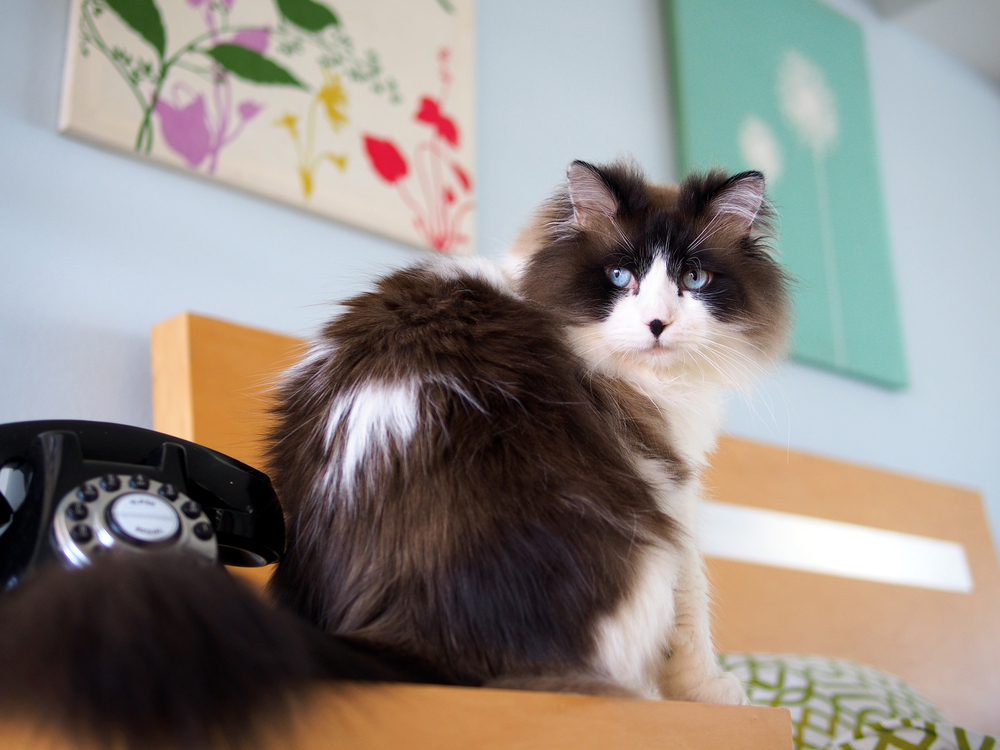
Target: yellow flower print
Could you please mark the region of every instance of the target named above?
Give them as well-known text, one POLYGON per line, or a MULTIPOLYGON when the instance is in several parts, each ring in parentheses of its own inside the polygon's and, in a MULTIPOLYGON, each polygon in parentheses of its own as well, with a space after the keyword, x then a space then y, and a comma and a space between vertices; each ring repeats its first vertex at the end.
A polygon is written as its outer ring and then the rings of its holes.
POLYGON ((277 126, 285 127, 289 132, 293 139, 297 142, 299 137, 297 125, 298 123, 298 118, 295 114, 287 113, 282 117, 273 123, 277 126))
POLYGON ((343 155, 330 153, 323 153, 322 157, 329 161, 341 171, 345 170, 347 166, 347 156, 343 155))
POLYGON ((303 195, 307 200, 311 197, 313 186, 313 171, 305 166, 299 166, 299 173, 303 195))
POLYGON ((333 75, 324 70, 324 83, 311 101, 307 113, 301 122, 302 128, 300 132, 300 119, 298 115, 288 112, 274 122, 275 126, 287 130, 294 144, 297 154, 299 183, 304 201, 309 201, 316 186, 316 173, 321 162, 327 161, 343 173, 347 167, 347 155, 325 151, 317 153, 316 145, 317 135, 316 130, 317 108, 322 104, 332 128, 336 131, 349 121, 345 111, 348 99, 339 75, 333 75))
POLYGON ((346 92, 342 85, 340 75, 332 75, 324 70, 325 83, 316 95, 316 100, 324 104, 327 116, 334 130, 338 130, 349 121, 344 111, 348 101, 346 92))

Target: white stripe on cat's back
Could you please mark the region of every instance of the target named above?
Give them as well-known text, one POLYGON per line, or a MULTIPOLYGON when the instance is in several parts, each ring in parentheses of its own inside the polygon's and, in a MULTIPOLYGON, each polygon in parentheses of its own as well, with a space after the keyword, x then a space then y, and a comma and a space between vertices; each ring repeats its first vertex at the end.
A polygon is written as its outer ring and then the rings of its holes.
MULTIPOLYGON (((339 455, 332 457, 330 473, 339 474, 341 490, 353 491, 355 475, 365 458, 372 455, 387 455, 393 446, 405 447, 413 437, 418 424, 418 396, 420 385, 416 380, 390 383, 378 381, 361 383, 336 397, 330 407, 325 433, 326 446, 328 450, 333 446, 337 436, 341 436, 339 455)), ((328 474, 328 480, 335 478, 328 474)))

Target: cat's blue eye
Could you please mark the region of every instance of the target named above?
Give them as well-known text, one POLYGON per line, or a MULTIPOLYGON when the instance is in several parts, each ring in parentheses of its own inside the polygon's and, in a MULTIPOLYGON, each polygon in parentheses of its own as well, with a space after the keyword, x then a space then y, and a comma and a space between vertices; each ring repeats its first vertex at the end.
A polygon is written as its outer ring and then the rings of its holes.
POLYGON ((613 285, 619 288, 627 288, 633 280, 633 274, 626 269, 619 267, 615 267, 608 269, 607 274, 613 285))
POLYGON ((702 289, 707 285, 711 278, 711 273, 700 268, 692 269, 686 272, 682 280, 682 286, 689 291, 697 291, 702 289))

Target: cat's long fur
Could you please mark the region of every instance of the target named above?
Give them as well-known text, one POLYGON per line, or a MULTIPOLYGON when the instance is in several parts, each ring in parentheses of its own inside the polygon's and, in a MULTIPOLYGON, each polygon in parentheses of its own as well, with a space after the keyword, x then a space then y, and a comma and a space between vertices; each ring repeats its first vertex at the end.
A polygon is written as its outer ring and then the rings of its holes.
POLYGON ((784 277, 762 240, 768 216, 760 174, 694 176, 678 188, 650 187, 633 167, 619 163, 602 169, 576 161, 570 168, 567 186, 548 202, 515 247, 511 277, 489 263, 436 260, 387 276, 372 291, 345 302, 344 312, 328 323, 281 389, 269 469, 289 519, 288 554, 279 565, 270 589, 283 601, 324 629, 428 660, 457 681, 630 693, 729 703, 742 701, 742 687, 718 668, 709 639, 707 588, 696 543, 695 518, 702 470, 719 428, 723 390, 779 353, 787 319, 784 277), (631 286, 617 290, 609 275, 615 268, 631 274, 631 286))
POLYGON ((257 747, 259 738, 279 736, 290 728, 290 711, 303 704, 316 681, 328 679, 440 682, 440 676, 424 666, 328 637, 291 614, 265 604, 257 594, 221 567, 210 567, 188 556, 169 553, 133 554, 109 554, 84 569, 63 570, 58 564, 47 565, 13 589, 0 594, 0 739, 7 738, 2 720, 24 721, 61 734, 82 746, 134 750, 257 747))
POLYGON ((766 248, 767 211, 760 174, 695 176, 678 187, 649 186, 635 168, 621 163, 600 168, 576 162, 566 181, 516 242, 506 272, 489 262, 435 259, 382 278, 372 291, 348 301, 281 387, 270 449, 270 474, 288 515, 287 551, 270 589, 298 618, 264 604, 223 573, 182 560, 110 557, 83 571, 47 570, 0 597, 0 717, 31 717, 83 738, 135 748, 247 742, 318 679, 439 680, 465 684, 741 702, 742 687, 718 668, 709 639, 707 589, 694 533, 700 476, 720 425, 723 391, 778 355, 787 329, 785 278, 766 248))

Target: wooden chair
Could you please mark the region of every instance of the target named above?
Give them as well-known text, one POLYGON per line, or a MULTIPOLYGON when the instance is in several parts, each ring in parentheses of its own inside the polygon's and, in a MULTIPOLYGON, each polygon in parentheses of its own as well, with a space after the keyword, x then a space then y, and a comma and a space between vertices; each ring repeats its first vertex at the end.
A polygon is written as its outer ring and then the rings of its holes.
MULTIPOLYGON (((859 526, 947 542, 965 557, 972 590, 951 590, 883 582, 710 556, 707 564, 713 588, 716 645, 722 650, 813 654, 857 660, 895 674, 921 690, 956 723, 981 732, 1000 734, 1000 573, 980 497, 972 491, 726 437, 722 441, 706 483, 708 494, 730 510, 744 508, 859 526)), ((305 718, 302 747, 392 746, 569 747, 790 748, 788 713, 778 710, 452 688, 391 686, 353 689, 354 702, 332 695, 305 718), (353 726, 356 731, 331 743, 330 721, 353 726)), ((201 443, 260 467, 268 394, 283 370, 304 352, 304 341, 186 313, 158 325, 152 335, 154 428, 201 443)), ((269 569, 241 569, 258 584, 266 579, 269 569)))

